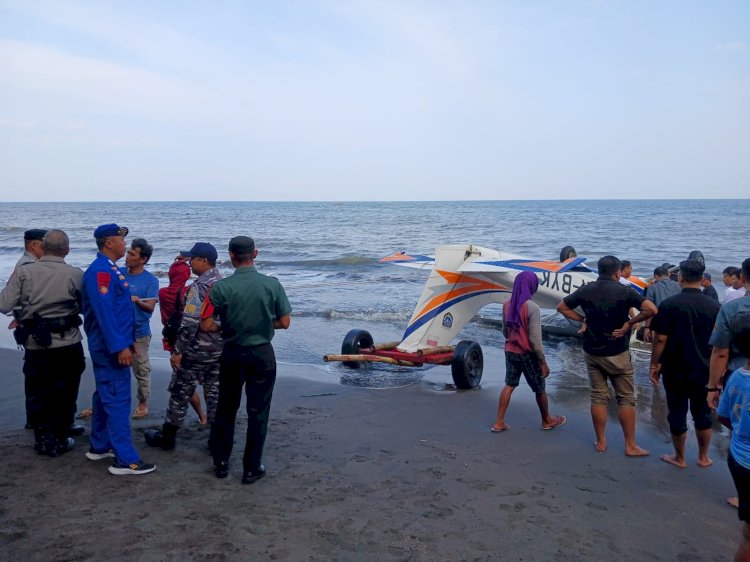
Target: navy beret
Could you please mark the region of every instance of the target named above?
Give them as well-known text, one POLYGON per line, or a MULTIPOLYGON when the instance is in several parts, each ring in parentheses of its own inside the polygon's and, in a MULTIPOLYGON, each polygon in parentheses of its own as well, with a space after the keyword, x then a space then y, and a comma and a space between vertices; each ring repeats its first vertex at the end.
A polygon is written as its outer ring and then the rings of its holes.
POLYGON ((119 226, 116 224, 113 223, 109 224, 99 225, 94 232, 94 238, 98 239, 103 238, 115 236, 127 236, 128 232, 129 232, 128 228, 119 226))

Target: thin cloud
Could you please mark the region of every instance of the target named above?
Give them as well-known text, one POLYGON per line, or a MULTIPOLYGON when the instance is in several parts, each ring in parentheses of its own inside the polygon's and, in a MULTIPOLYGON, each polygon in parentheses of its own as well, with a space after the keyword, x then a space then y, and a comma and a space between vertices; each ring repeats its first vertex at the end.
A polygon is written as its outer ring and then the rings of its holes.
POLYGON ((195 87, 189 87, 178 80, 139 68, 95 58, 74 55, 41 45, 8 39, 0 39, 0 83, 5 83, 10 88, 21 88, 28 91, 43 93, 52 96, 63 96, 75 102, 95 103, 101 106, 115 108, 124 113, 141 112, 156 114, 169 114, 186 105, 194 106, 202 102, 201 95, 196 95, 195 87))
POLYGON ((4 128, 18 130, 22 131, 34 129, 37 125, 36 121, 31 119, 10 118, 4 117, 0 117, 0 128, 4 128))
POLYGON ((748 50, 750 47, 748 44, 742 41, 736 41, 730 43, 719 45, 714 47, 714 51, 720 52, 733 51, 741 51, 748 50))

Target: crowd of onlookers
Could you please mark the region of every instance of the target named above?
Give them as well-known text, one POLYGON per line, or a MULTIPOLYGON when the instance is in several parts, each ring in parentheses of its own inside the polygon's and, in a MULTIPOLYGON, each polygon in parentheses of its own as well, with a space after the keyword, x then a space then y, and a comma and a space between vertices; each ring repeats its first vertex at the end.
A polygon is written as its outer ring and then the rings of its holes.
MULTIPOLYGON (((692 416, 698 447, 697 466, 705 468, 713 464, 709 452, 715 410, 719 421, 731 430, 728 464, 739 495, 727 501, 738 507, 739 518, 744 522, 742 539, 735 560, 750 561, 750 358, 750 298, 745 295, 750 283, 750 258, 744 261, 741 268, 728 267, 724 270, 725 296, 723 306, 701 259, 688 259, 675 266, 667 264, 657 267, 650 284, 635 283, 630 262, 622 262, 614 256, 605 256, 598 261, 598 280, 584 285, 561 301, 557 311, 580 324, 583 341, 583 354, 590 381, 591 416, 594 428, 596 452, 604 453, 608 446, 606 435, 607 411, 611 384, 617 401, 618 419, 624 435, 625 455, 646 456, 650 453, 636 443, 636 430, 634 370, 629 349, 631 333, 639 324, 643 324, 642 340, 652 343, 649 377, 653 385, 664 384, 668 408, 668 418, 674 453, 661 455, 660 460, 682 469, 688 465, 685 456, 688 411, 692 416), (645 285, 645 295, 634 289, 645 285)), ((505 337, 506 378, 499 400, 496 419, 490 429, 496 433, 507 431, 506 416, 511 396, 523 374, 534 393, 541 415, 543 431, 558 428, 566 422, 565 416, 550 415, 544 380, 550 373, 542 345, 539 307, 531 300, 538 289, 538 279, 532 272, 522 272, 515 279, 511 297, 503 306, 503 330, 505 337)))

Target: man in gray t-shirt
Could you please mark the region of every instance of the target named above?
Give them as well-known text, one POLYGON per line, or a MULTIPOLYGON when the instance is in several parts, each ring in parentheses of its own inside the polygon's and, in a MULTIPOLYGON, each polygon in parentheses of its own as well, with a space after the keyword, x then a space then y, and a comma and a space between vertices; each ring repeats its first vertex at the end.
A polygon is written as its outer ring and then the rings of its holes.
MULTIPOLYGON (((664 266, 660 266, 654 269, 655 282, 647 288, 644 297, 654 303, 658 308, 665 299, 675 295, 680 294, 681 290, 679 283, 669 278, 669 270, 664 266)), ((644 339, 647 343, 652 341, 652 335, 650 327, 652 318, 645 321, 644 339)))

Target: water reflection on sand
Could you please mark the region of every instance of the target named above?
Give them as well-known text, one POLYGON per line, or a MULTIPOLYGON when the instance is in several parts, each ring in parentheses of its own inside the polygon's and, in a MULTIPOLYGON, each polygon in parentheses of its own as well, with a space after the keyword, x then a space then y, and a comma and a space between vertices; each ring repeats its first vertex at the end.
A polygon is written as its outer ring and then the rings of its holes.
MULTIPOLYGON (((564 339, 545 338, 545 350, 552 373, 548 380, 547 391, 553 404, 559 404, 571 409, 588 412, 590 406, 589 395, 589 383, 580 342, 573 339, 564 339)), ((666 444, 672 443, 667 419, 668 411, 663 385, 653 386, 649 379, 650 353, 631 351, 634 366, 637 397, 637 422, 639 429, 646 427, 660 436, 666 444)), ((712 445, 723 454, 727 451, 729 434, 724 427, 715 420, 712 445)), ((607 409, 610 422, 617 423, 617 406, 612 389, 610 388, 611 399, 607 409)), ((689 439, 688 448, 693 447, 694 433, 691 416, 688 414, 689 439)))

